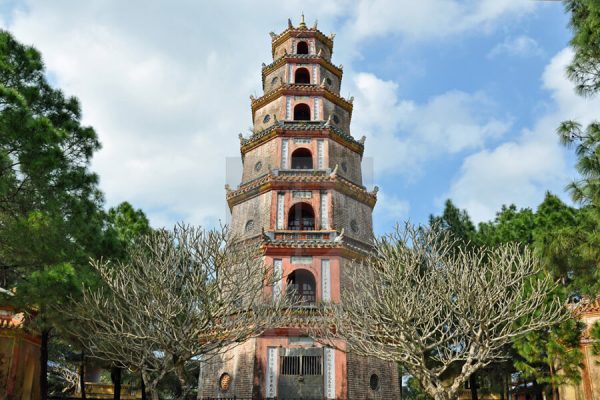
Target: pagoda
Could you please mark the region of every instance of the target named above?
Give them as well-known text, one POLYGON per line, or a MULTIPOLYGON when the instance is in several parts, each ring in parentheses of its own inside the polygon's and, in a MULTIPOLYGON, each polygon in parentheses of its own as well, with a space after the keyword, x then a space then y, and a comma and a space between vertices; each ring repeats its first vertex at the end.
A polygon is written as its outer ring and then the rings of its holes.
POLYGON ((240 136, 243 171, 241 184, 233 190, 227 186, 227 200, 231 213, 231 229, 233 234, 246 241, 253 241, 263 249, 265 261, 281 279, 270 291, 270 296, 295 296, 298 317, 292 325, 275 328, 234 348, 206 365, 201 376, 201 397, 212 398, 281 399, 394 399, 399 397, 399 378, 396 364, 343 352, 344 342, 336 343, 336 349, 324 346, 306 334, 311 312, 319 302, 342 302, 341 291, 347 277, 343 270, 353 260, 367 256, 373 243, 372 212, 376 202, 376 191, 369 191, 363 186, 361 164, 364 147, 364 137, 357 141, 349 132, 354 100, 339 96, 343 69, 331 62, 334 35, 325 35, 314 26, 308 28, 303 18, 296 28, 288 19, 288 28, 279 34, 271 33, 273 63, 262 67, 263 96, 250 99, 254 133, 247 137, 240 136))

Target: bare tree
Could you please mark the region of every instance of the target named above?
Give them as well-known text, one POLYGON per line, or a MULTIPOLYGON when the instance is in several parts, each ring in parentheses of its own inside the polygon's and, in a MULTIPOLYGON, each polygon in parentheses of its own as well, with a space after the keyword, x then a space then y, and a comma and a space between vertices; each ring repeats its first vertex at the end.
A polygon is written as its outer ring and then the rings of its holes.
POLYGON ((275 301, 267 298, 265 289, 276 281, 271 269, 266 266, 256 245, 245 245, 230 237, 225 229, 207 231, 187 226, 178 226, 172 231, 160 230, 145 237, 131 248, 127 262, 113 264, 102 261, 92 261, 92 265, 101 277, 102 285, 96 289, 87 288, 81 301, 70 312, 75 322, 73 332, 92 356, 109 361, 120 367, 141 371, 153 398, 157 398, 156 386, 167 373, 174 372, 181 386, 175 396, 182 397, 186 388, 185 363, 199 356, 206 360, 224 349, 260 333, 274 322, 285 318, 287 306, 282 296, 275 301))
POLYGON ((406 228, 377 240, 373 256, 347 269, 349 286, 343 288, 341 305, 332 305, 326 311, 335 324, 335 335, 346 340, 351 352, 401 363, 421 384, 426 393, 436 400, 456 399, 459 391, 474 372, 505 356, 504 350, 515 339, 534 330, 546 329, 566 317, 566 308, 551 294, 556 284, 539 269, 537 261, 530 250, 511 244, 497 247, 464 250, 446 233, 430 227, 416 227, 406 223, 406 228))

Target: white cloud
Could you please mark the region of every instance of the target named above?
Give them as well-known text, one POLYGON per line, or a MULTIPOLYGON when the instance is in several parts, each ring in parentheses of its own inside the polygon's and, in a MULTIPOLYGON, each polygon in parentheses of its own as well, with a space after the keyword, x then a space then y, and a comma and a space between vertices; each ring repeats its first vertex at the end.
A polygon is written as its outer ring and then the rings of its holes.
POLYGON ((418 104, 413 101, 399 99, 397 93, 398 85, 391 81, 384 81, 371 74, 360 73, 355 76, 353 84, 356 88, 357 96, 355 103, 353 130, 355 136, 366 135, 368 139, 366 153, 373 156, 376 171, 380 173, 398 173, 408 176, 418 175, 424 162, 447 154, 456 154, 464 151, 482 148, 487 140, 500 138, 511 127, 511 120, 500 120, 489 115, 494 106, 493 102, 481 93, 471 94, 459 91, 450 91, 431 98, 424 104, 418 104))
POLYGON ((514 38, 507 38, 502 42, 497 44, 488 54, 488 58, 493 58, 504 55, 522 57, 531 57, 542 56, 544 53, 536 40, 526 35, 522 35, 514 38))
POLYGON ((382 191, 379 191, 377 198, 377 204, 374 210, 373 218, 376 231, 376 235, 378 229, 385 231, 393 230, 393 224, 400 223, 409 219, 410 205, 408 201, 393 194, 382 191))
POLYGON ((349 22, 348 32, 352 32, 355 38, 363 38, 379 36, 390 34, 402 34, 409 38, 418 40, 440 38, 474 29, 479 30, 487 30, 494 26, 500 19, 508 16, 517 17, 531 11, 536 7, 535 2, 527 0, 469 0, 465 1, 453 0, 444 1, 434 0, 422 0, 418 1, 406 0, 395 1, 381 0, 361 0, 355 9, 354 16, 349 22))
MULTIPOLYGON (((315 0, 240 2, 235 1, 203 2, 181 1, 167 4, 159 0, 127 1, 108 0, 101 2, 32 0, 19 4, 14 15, 2 16, 3 23, 21 41, 35 46, 42 52, 49 72, 57 86, 81 99, 84 121, 97 130, 104 148, 94 156, 93 169, 99 173, 109 206, 127 200, 146 211, 154 225, 170 224, 182 219, 192 223, 210 223, 225 216, 224 184, 226 158, 239 156, 237 132, 246 132, 251 123, 248 94, 260 94, 260 64, 270 60, 269 30, 283 30, 290 15, 296 22, 302 9, 312 21, 309 10, 319 10, 320 27, 331 31, 340 22, 343 26, 336 40, 335 61, 349 64, 362 39, 376 35, 398 33, 414 39, 426 39, 473 29, 479 30, 508 15, 517 16, 530 10, 534 2, 510 0, 458 1, 363 1, 357 5, 341 0, 323 2, 315 0)), ((496 137, 505 132, 507 121, 474 117, 474 104, 487 101, 483 95, 449 91, 422 104, 397 98, 395 84, 368 74, 358 74, 355 81, 360 89, 356 102, 354 132, 369 134, 368 150, 376 156, 376 164, 388 172, 395 168, 412 169, 426 159, 432 147, 440 154, 453 153, 482 147, 488 138, 496 137), (407 133, 407 137, 397 136, 398 129, 407 133)), ((344 88, 352 85, 353 71, 346 67, 344 88)))
POLYGON ((542 201, 545 191, 549 190, 562 194, 564 186, 573 174, 572 167, 566 164, 565 150, 561 146, 555 133, 560 121, 568 119, 576 119, 583 123, 587 123, 597 117, 600 106, 600 98, 585 99, 576 95, 573 90, 573 84, 565 77, 565 68, 572 57, 572 50, 564 49, 555 56, 546 68, 543 77, 543 86, 550 91, 555 103, 553 109, 538 119, 531 129, 524 129, 516 140, 504 143, 492 149, 485 149, 466 158, 462 166, 460 174, 453 183, 449 192, 444 198, 451 197, 460 208, 466 208, 476 222, 493 218, 495 212, 504 204, 514 203, 520 206, 535 206, 542 201))

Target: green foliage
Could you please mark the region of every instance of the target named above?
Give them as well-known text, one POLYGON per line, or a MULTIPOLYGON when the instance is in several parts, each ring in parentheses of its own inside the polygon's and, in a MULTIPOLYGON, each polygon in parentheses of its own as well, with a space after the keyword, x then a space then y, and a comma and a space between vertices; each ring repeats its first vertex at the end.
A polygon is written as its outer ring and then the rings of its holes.
POLYGON ((576 83, 576 90, 583 95, 590 95, 596 93, 600 90, 600 3, 596 0, 563 0, 566 10, 570 15, 570 26, 573 31, 573 36, 570 42, 575 51, 575 55, 574 59, 567 69, 567 73, 570 79, 576 83))
POLYGON ((563 144, 567 146, 575 146, 575 152, 577 156, 576 168, 581 176, 581 179, 570 184, 567 188, 574 200, 579 203, 585 205, 600 206, 600 124, 596 122, 588 125, 584 130, 579 122, 571 121, 566 121, 561 123, 557 131, 563 144))
POLYGON ((514 346, 518 353, 524 359, 515 361, 515 366, 522 374, 524 378, 535 380, 539 383, 547 383, 554 387, 564 384, 579 383, 580 379, 580 368, 582 367, 583 355, 579 349, 580 336, 583 329, 583 323, 570 318, 550 331, 534 331, 522 340, 516 341, 514 346))
MULTIPOLYGON (((104 214, 101 208, 102 197, 97 187, 97 177, 87 169, 92 155, 100 146, 93 128, 81 126, 81 111, 77 99, 65 96, 61 91, 51 87, 46 80, 41 56, 34 48, 20 44, 8 32, 0 31, 0 227, 0 267, 2 271, 0 286, 14 287, 26 282, 31 290, 33 282, 41 283, 32 273, 48 266, 70 263, 74 266, 86 264, 88 255, 102 253, 104 214)), ((18 289, 17 296, 24 292, 18 289)), ((47 298, 39 296, 41 302, 47 298)))
MULTIPOLYGON (((514 242, 532 246, 546 270, 562 283, 556 295, 566 300, 590 293, 598 293, 598 281, 597 262, 598 242, 591 239, 597 237, 595 213, 590 206, 579 209, 567 206, 557 196, 547 193, 543 201, 535 211, 528 208, 520 209, 513 205, 502 207, 493 221, 480 223, 475 230, 466 211, 457 209, 448 199, 442 216, 429 218, 462 239, 467 238, 473 245, 495 246, 503 243, 514 242)), ((548 331, 535 332, 515 342, 512 352, 513 366, 527 378, 551 385, 578 381, 582 356, 578 347, 582 328, 581 324, 572 319, 548 331), (555 376, 558 371, 560 376, 555 376)))

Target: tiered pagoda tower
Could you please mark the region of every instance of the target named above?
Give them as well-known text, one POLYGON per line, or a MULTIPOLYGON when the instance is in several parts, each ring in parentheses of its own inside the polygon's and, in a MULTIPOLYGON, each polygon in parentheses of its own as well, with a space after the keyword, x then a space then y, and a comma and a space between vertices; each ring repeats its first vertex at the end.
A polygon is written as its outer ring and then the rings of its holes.
POLYGON ((309 337, 302 328, 310 317, 310 311, 318 302, 340 302, 345 278, 344 269, 350 260, 365 257, 373 241, 372 212, 376 202, 376 192, 368 192, 362 184, 361 163, 365 139, 356 140, 349 132, 354 100, 339 96, 343 69, 331 63, 334 34, 326 36, 315 26, 308 28, 303 19, 296 28, 288 20, 288 28, 279 35, 271 33, 273 62, 262 67, 263 96, 250 99, 254 130, 249 138, 240 137, 243 166, 242 182, 236 190, 227 189, 227 201, 232 214, 231 227, 233 234, 246 240, 255 240, 264 250, 264 259, 282 279, 271 295, 293 295, 300 301, 297 323, 271 330, 234 348, 219 360, 214 360, 203 371, 203 396, 216 398, 341 399, 394 399, 399 396, 398 368, 392 363, 361 357, 323 346, 309 337))

